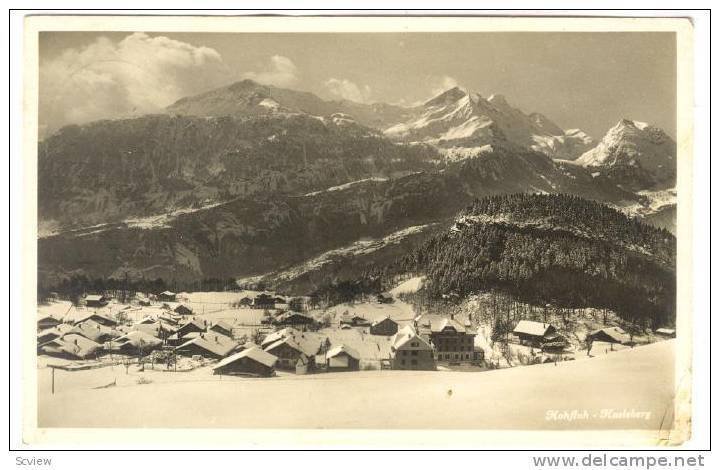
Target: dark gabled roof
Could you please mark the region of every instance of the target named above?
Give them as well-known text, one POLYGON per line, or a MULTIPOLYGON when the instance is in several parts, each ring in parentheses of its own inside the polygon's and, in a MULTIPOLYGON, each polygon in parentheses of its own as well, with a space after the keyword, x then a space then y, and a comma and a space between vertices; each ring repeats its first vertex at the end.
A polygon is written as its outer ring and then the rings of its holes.
POLYGON ((397 324, 398 323, 388 316, 383 317, 379 318, 372 322, 371 326, 375 326, 386 321, 389 321, 395 324, 397 324))
POLYGON ((288 311, 282 314, 277 317, 277 322, 281 323, 285 322, 291 318, 301 318, 310 322, 314 322, 314 318, 312 316, 299 312, 288 311))
POLYGON ((173 309, 174 312, 178 312, 180 310, 186 310, 192 312, 193 312, 193 308, 191 306, 183 304, 176 305, 173 309))
POLYGON ((222 320, 219 320, 212 324, 211 328, 219 327, 226 330, 230 331, 234 327, 228 323, 222 320))

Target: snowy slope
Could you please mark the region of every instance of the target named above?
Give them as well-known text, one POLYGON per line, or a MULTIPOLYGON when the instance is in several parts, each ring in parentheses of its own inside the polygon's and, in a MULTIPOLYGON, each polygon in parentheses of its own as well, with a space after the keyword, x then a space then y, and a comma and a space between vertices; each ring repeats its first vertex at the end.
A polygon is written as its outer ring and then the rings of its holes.
MULTIPOLYGON (((144 427, 183 428, 187 427, 260 428, 467 429, 552 430, 640 430, 653 431, 646 438, 658 439, 658 431, 672 428, 675 387, 673 362, 675 341, 671 340, 583 360, 483 372, 371 371, 306 375, 286 375, 265 379, 212 376, 208 366, 181 375, 148 369, 141 373, 132 367, 126 375, 124 368, 102 368, 57 375, 55 395, 50 394, 51 369, 38 368, 38 424, 42 427, 144 427), (572 419, 547 413, 553 411, 588 410, 586 418, 572 419), (242 397, 242 406, 227 406, 229 397, 242 397), (90 387, 115 381, 115 387, 97 389, 90 387), (286 397, 302 397, 302 407, 297 402, 286 397), (145 377, 145 384, 138 385, 139 376, 145 377)), ((617 433, 618 444, 627 444, 627 432, 617 433)))

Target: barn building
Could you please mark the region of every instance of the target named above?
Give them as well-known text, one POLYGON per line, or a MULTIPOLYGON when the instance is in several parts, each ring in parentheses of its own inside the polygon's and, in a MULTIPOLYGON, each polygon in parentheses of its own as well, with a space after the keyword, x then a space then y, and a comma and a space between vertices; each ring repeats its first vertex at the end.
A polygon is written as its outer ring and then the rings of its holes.
POLYGON ((233 337, 233 327, 229 324, 222 320, 220 320, 212 324, 208 330, 220 334, 222 334, 231 338, 233 337))
POLYGON ((326 358, 327 370, 332 372, 341 371, 355 371, 359 370, 360 356, 355 350, 345 345, 341 344, 330 348, 325 355, 326 358))
POLYGON ((157 299, 161 302, 175 302, 177 297, 177 294, 173 292, 169 291, 165 291, 157 295, 157 299))
POLYGON ((238 343, 224 335, 210 332, 205 333, 198 333, 200 335, 174 348, 177 354, 189 356, 199 355, 206 358, 213 359, 219 359, 227 356, 238 348, 238 343))
POLYGON ((314 323, 314 318, 310 316, 303 313, 290 311, 292 312, 286 312, 282 314, 275 319, 275 323, 279 325, 288 326, 298 327, 302 328, 314 323))
POLYGON ((305 361, 315 356, 319 349, 312 347, 307 343, 297 339, 297 337, 285 337, 265 346, 265 351, 275 355, 278 359, 277 368, 289 370, 295 370, 299 360, 305 361))
POLYGON ((275 374, 275 365, 278 359, 273 355, 257 347, 251 347, 228 357, 222 360, 212 368, 214 374, 229 375, 246 375, 262 377, 269 377, 275 374))
POLYGON ((193 314, 193 310, 191 306, 183 305, 185 304, 181 304, 176 306, 173 310, 176 314, 184 316, 189 316, 193 314))
POLYGON ((391 336, 397 333, 399 328, 398 324, 388 316, 375 320, 370 326, 370 334, 374 335, 385 336, 391 336))
POLYGON ((537 347, 541 347, 546 338, 547 337, 556 333, 556 328, 548 323, 539 322, 527 320, 520 320, 513 331, 513 335, 517 337, 520 343, 520 344, 537 347))
POLYGON ((604 342, 616 344, 627 344, 631 342, 630 337, 624 330, 618 327, 608 327, 606 328, 598 329, 590 332, 586 337, 586 341, 600 342, 604 342))
POLYGON ((86 307, 91 308, 99 308, 103 307, 108 304, 108 299, 103 295, 97 295, 94 294, 85 296, 85 303, 86 307))
POLYGON ((54 315, 50 314, 46 314, 39 317, 37 321, 37 327, 38 331, 46 330, 52 328, 56 327, 62 323, 62 319, 54 315))

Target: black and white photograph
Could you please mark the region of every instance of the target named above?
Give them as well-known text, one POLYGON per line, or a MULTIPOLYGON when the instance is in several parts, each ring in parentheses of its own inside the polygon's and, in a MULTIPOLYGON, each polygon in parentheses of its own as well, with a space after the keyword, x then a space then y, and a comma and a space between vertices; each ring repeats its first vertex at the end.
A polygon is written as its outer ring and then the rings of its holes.
POLYGON ((69 429, 97 436, 108 430, 261 430, 458 431, 555 433, 600 432, 617 444, 680 445, 691 437, 692 409, 690 266, 692 139, 691 86, 685 85, 691 63, 692 25, 683 18, 621 22, 609 29, 601 19, 566 19, 565 28, 538 18, 526 28, 486 19, 471 27, 410 27, 362 29, 336 19, 301 30, 269 17, 235 23, 205 21, 202 28, 151 19, 113 23, 111 16, 74 24, 71 17, 40 17, 25 42, 37 54, 25 92, 36 115, 24 124, 32 183, 25 187, 33 233, 23 241, 34 254, 29 277, 23 356, 29 378, 30 442, 69 429))

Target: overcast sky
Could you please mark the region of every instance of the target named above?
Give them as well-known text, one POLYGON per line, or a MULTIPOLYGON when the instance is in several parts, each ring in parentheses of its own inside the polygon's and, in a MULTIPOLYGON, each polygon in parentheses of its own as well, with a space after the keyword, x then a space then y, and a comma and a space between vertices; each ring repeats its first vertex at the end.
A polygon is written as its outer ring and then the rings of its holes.
POLYGON ((485 95, 504 93, 509 103, 527 113, 541 112, 564 128, 581 128, 598 139, 621 118, 650 122, 675 135, 676 55, 674 33, 450 33, 372 34, 124 33, 45 32, 40 35, 40 104, 39 115, 41 134, 67 124, 157 111, 180 98, 247 78, 283 87, 313 92, 326 99, 343 97, 354 101, 414 104, 456 84, 485 95))

